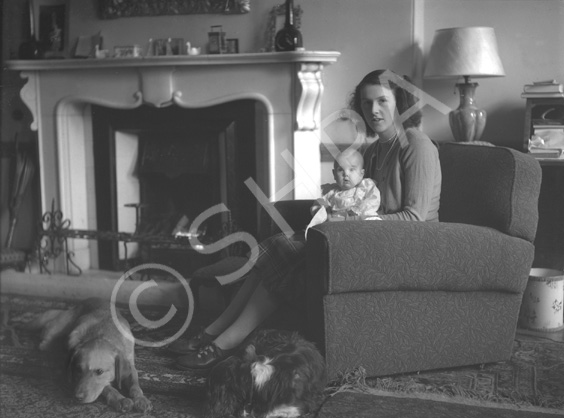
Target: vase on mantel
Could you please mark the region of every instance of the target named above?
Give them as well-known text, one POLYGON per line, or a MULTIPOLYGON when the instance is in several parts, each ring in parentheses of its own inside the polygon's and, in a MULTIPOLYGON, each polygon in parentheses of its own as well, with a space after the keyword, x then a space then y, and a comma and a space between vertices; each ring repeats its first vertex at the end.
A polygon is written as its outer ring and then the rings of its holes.
POLYGON ((275 36, 275 51, 279 52, 286 51, 294 51, 298 48, 302 48, 303 44, 302 35, 300 31, 294 26, 294 11, 293 0, 286 0, 285 5, 285 22, 284 27, 277 32, 275 36))
POLYGON ((18 57, 21 59, 38 59, 42 58, 42 51, 39 43, 36 38, 35 22, 34 17, 34 9, 33 0, 29 0, 29 8, 30 30, 30 34, 28 40, 20 44, 18 52, 18 57))

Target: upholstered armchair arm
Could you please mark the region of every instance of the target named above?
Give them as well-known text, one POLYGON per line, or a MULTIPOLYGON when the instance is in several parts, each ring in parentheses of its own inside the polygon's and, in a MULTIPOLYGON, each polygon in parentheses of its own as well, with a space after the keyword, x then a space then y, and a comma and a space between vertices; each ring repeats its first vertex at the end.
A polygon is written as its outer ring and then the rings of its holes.
POLYGON ((323 294, 400 290, 411 291, 479 291, 490 290, 515 293, 522 293, 525 288, 533 254, 533 246, 529 241, 504 234, 492 228, 464 224, 429 222, 386 221, 352 221, 348 222, 326 223, 312 228, 308 234, 307 251, 308 279, 314 286, 313 291, 323 294), (523 259, 523 254, 531 255, 528 259, 523 259))

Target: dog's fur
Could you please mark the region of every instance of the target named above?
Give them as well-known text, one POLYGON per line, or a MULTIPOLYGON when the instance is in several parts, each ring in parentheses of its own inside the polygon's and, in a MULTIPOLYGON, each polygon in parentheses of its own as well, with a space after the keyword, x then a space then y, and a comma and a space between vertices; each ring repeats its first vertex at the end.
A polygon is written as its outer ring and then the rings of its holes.
POLYGON ((326 374, 324 360, 314 345, 293 332, 274 330, 262 330, 255 333, 239 353, 220 362, 211 370, 208 380, 208 402, 207 413, 210 418, 250 416, 255 417, 296 417, 315 411, 323 399, 323 393, 326 383, 326 374))
POLYGON ((115 324, 111 315, 110 302, 91 297, 68 310, 51 310, 44 313, 29 324, 31 328, 42 329, 41 341, 39 346, 40 350, 48 350, 58 338, 66 338, 66 345, 69 351, 69 359, 67 367, 68 378, 76 399, 82 403, 92 403, 101 395, 111 407, 124 413, 134 409, 145 412, 152 410, 152 404, 144 395, 138 383, 138 373, 134 364, 134 340, 128 323, 117 311, 117 316, 128 336, 124 335, 115 324), (129 398, 123 396, 118 389, 124 388, 129 398))

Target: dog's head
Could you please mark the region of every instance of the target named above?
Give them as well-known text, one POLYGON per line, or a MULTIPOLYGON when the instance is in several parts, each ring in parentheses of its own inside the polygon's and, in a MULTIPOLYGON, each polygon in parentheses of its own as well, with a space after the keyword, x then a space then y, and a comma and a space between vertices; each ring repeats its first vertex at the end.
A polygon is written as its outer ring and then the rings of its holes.
POLYGON ((305 340, 295 333, 272 330, 260 330, 238 354, 221 362, 212 369, 208 381, 209 408, 208 417, 241 416, 264 417, 284 416, 288 418, 301 416, 315 410, 322 400, 322 394, 326 381, 326 372, 323 358, 313 344, 305 340))
POLYGON ((75 398, 82 403, 90 403, 95 401, 100 395, 105 387, 112 384, 115 380, 119 388, 121 380, 121 375, 125 373, 123 369, 127 362, 122 359, 120 354, 106 341, 95 340, 86 342, 75 347, 70 353, 68 365, 68 378, 72 388, 75 398))

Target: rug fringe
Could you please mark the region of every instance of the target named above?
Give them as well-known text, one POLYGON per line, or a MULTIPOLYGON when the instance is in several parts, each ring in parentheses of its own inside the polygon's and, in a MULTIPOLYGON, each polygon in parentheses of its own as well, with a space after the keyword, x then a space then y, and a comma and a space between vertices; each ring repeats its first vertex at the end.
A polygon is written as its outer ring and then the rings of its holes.
POLYGON ((466 389, 455 384, 449 384, 437 387, 418 382, 411 378, 406 381, 398 382, 391 378, 375 378, 367 382, 367 375, 364 367, 360 366, 340 373, 336 379, 329 383, 325 390, 325 394, 330 397, 343 392, 361 393, 379 396, 413 397, 444 402, 450 402, 506 409, 534 411, 538 412, 551 413, 558 412, 553 408, 557 407, 541 397, 534 399, 523 400, 509 394, 505 396, 497 396, 470 389, 466 389))

